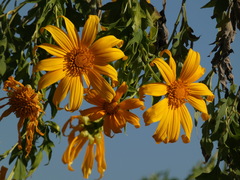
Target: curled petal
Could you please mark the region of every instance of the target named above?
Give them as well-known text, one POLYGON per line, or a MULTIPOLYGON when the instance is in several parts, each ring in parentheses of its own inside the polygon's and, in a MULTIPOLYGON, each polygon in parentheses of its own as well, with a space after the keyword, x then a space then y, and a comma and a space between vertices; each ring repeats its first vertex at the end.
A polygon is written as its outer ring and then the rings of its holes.
POLYGON ((81 169, 82 168, 83 177, 87 179, 88 179, 88 178, 92 171, 94 160, 94 152, 93 150, 94 144, 90 144, 90 142, 87 147, 86 151, 82 165, 81 169))
MULTIPOLYGON (((169 65, 171 68, 173 72, 173 74, 177 75, 176 74, 176 65, 175 61, 172 56, 172 54, 168 49, 164 49, 166 50, 161 51, 160 56, 162 56, 165 52, 169 57, 169 65)), ((175 77, 176 79, 176 76, 175 77)))
POLYGON ((100 179, 102 178, 105 171, 107 167, 105 157, 105 151, 104 140, 104 136, 101 132, 101 141, 97 143, 95 144, 97 144, 96 151, 96 156, 95 158, 97 162, 98 171, 100 174, 99 180, 100 179))
POLYGON ((99 39, 95 42, 93 44, 91 47, 91 50, 96 54, 102 54, 102 50, 105 49, 111 48, 115 46, 121 47, 123 44, 123 40, 118 39, 114 36, 111 35, 107 36, 106 36, 99 39))
POLYGON ((93 52, 95 56, 95 61, 93 62, 97 65, 106 65, 110 62, 117 60, 118 60, 124 57, 125 55, 120 49, 116 48, 106 48, 108 49, 103 49, 102 48, 101 53, 95 54, 95 52, 93 52))

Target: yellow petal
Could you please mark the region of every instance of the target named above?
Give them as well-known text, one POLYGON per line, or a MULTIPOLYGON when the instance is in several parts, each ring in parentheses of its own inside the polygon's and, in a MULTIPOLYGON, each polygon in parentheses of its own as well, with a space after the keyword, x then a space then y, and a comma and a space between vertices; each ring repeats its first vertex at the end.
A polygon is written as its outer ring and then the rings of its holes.
POLYGON ((94 105, 102 107, 104 105, 105 101, 102 97, 101 99, 101 95, 100 97, 99 94, 94 90, 89 90, 85 96, 86 97, 84 97, 87 102, 94 105))
POLYGON ((82 168, 83 177, 87 179, 88 179, 88 178, 92 171, 94 159, 94 155, 93 148, 94 144, 88 144, 84 158, 82 165, 81 169, 82 168))
POLYGON ((111 114, 110 116, 112 120, 111 124, 111 128, 114 133, 120 133, 122 132, 121 129, 122 128, 126 126, 126 121, 122 113, 114 113, 116 114, 111 114))
POLYGON ((95 54, 95 52, 91 51, 93 52, 95 56, 95 59, 94 64, 99 65, 104 65, 108 64, 108 63, 113 61, 118 60, 124 57, 125 55, 120 49, 114 48, 105 48, 107 49, 103 49, 97 54, 95 54))
POLYGON ((155 122, 159 121, 165 117, 165 115, 168 110, 168 100, 169 99, 165 98, 159 102, 155 104, 147 110, 144 112, 143 116, 145 124, 146 125, 148 125, 155 122))
POLYGON ((81 78, 82 77, 78 76, 76 77, 72 77, 71 79, 69 91, 70 90, 69 104, 68 102, 68 105, 64 108, 68 111, 72 111, 71 112, 78 110, 82 103, 83 99, 83 90, 84 90, 81 78))
POLYGON ((102 133, 101 134, 101 140, 98 144, 97 142, 96 153, 96 158, 95 158, 97 162, 98 171, 100 174, 99 180, 100 179, 103 177, 103 173, 104 173, 107 167, 105 157, 105 152, 104 141, 104 137, 102 133))
POLYGON ((173 143, 177 141, 179 137, 180 131, 180 118, 181 114, 180 113, 179 108, 175 108, 177 109, 172 109, 168 110, 170 111, 169 115, 173 117, 169 118, 168 132, 167 134, 168 138, 168 142, 173 143))
POLYGON ((58 86, 55 91, 54 94, 53 99, 53 103, 56 104, 54 105, 58 107, 59 105, 62 101, 67 95, 67 94, 69 91, 70 86, 71 78, 66 76, 66 77, 62 79, 58 85, 58 86))
POLYGON ((58 69, 60 70, 51 71, 42 76, 38 83, 38 87, 39 91, 41 89, 43 89, 62 79, 63 77, 64 79, 65 73, 62 69, 58 69))
POLYGON ((204 68, 199 65, 195 73, 190 77, 186 80, 185 81, 189 83, 192 83, 196 81, 201 78, 204 74, 205 72, 205 68, 204 68))
POLYGON ((123 43, 123 40, 118 39, 114 36, 110 35, 103 37, 99 39, 95 42, 93 44, 90 49, 95 53, 93 54, 102 54, 102 50, 105 49, 111 48, 115 46, 121 47, 123 43))
POLYGON ((192 119, 188 110, 186 106, 184 105, 183 105, 179 107, 181 115, 181 124, 185 133, 185 135, 180 136, 182 137, 182 141, 185 143, 189 143, 190 141, 193 124, 192 123, 192 119))
POLYGON ((172 56, 172 54, 168 49, 164 49, 166 50, 161 51, 160 56, 162 56, 165 52, 169 57, 169 66, 170 66, 172 70, 174 75, 175 75, 175 79, 176 77, 176 65, 175 61, 172 56))
POLYGON ((111 102, 114 96, 115 96, 115 92, 106 80, 97 72, 93 70, 89 70, 88 75, 90 82, 91 85, 96 92, 103 98, 108 102, 111 102))
POLYGON ((158 145, 160 143, 164 141, 165 141, 166 144, 167 142, 166 143, 167 134, 168 124, 171 117, 172 117, 170 113, 171 112, 173 111, 168 111, 171 109, 167 108, 162 115, 160 121, 156 130, 153 136, 153 137, 158 145))
POLYGON ((117 102, 117 101, 121 100, 120 99, 123 95, 124 94, 127 92, 128 88, 127 84, 125 83, 127 82, 123 82, 120 87, 116 90, 116 94, 114 98, 113 97, 113 101, 117 102))
POLYGON ((140 99, 142 99, 146 96, 143 95, 161 96, 162 96, 166 94, 167 94, 167 85, 166 85, 162 83, 150 83, 152 84, 147 84, 140 87, 139 94, 140 99))
POLYGON ((103 125, 104 129, 103 127, 104 133, 105 135, 109 137, 111 137, 111 126, 112 122, 111 124, 112 120, 109 115, 106 115, 104 118, 104 119, 103 123, 104 121, 103 125))
POLYGON ((128 110, 129 110, 141 107, 142 106, 144 106, 144 102, 142 101, 139 100, 141 99, 133 98, 131 99, 127 99, 123 101, 120 103, 119 102, 119 106, 121 109, 128 110))
POLYGON ((98 26, 100 19, 99 20, 98 16, 94 15, 89 15, 89 17, 86 22, 83 29, 81 42, 84 46, 89 47, 94 41, 96 37, 98 30, 98 26))
POLYGON ((87 74, 83 72, 82 75, 87 87, 88 89, 90 85, 90 81, 87 74))
POLYGON ((205 101, 201 98, 199 98, 189 95, 188 98, 188 102, 196 109, 203 113, 208 114, 208 113, 205 101))
POLYGON ((128 111, 120 110, 117 112, 119 113, 124 117, 125 121, 126 121, 131 124, 135 126, 135 128, 139 128, 140 126, 139 120, 140 122, 140 120, 138 116, 128 111))
POLYGON ((74 25, 69 19, 64 16, 60 16, 63 18, 64 18, 65 24, 66 24, 66 28, 68 33, 68 36, 71 42, 75 48, 79 48, 79 38, 78 33, 74 25))
POLYGON ((176 73, 175 75, 171 68, 163 59, 157 58, 155 59, 151 62, 151 65, 154 64, 156 65, 160 72, 164 80, 167 84, 168 85, 169 85, 176 80, 176 73))
POLYGON ((110 65, 108 64, 103 66, 95 65, 94 66, 94 71, 95 69, 98 73, 99 71, 99 74, 105 75, 111 78, 111 80, 115 82, 118 81, 118 74, 116 70, 110 65))
POLYGON ((58 46, 46 43, 43 43, 43 44, 36 46, 39 47, 45 50, 50 54, 57 57, 64 57, 67 53, 67 51, 66 51, 60 47, 58 46))
POLYGON ((51 34, 53 38, 59 46, 63 48, 65 51, 70 52, 73 48, 74 50, 74 46, 73 44, 67 35, 64 31, 57 27, 52 25, 49 25, 43 28, 44 29, 51 33, 51 34))
POLYGON ((88 116, 90 120, 96 120, 102 118, 106 113, 107 112, 100 107, 93 107, 83 110, 80 111, 80 112, 82 116, 88 116))
POLYGON ((71 150, 70 153, 71 153, 70 156, 70 161, 73 162, 77 157, 80 152, 81 152, 82 148, 87 141, 88 139, 84 137, 80 136, 77 136, 77 140, 73 147, 74 149, 75 150, 71 150))
POLYGON ((193 96, 209 96, 208 100, 209 98, 211 101, 214 97, 213 93, 212 93, 206 85, 202 83, 191 83, 189 86, 189 94, 193 96))
POLYGON ((199 68, 200 60, 200 54, 198 52, 194 51, 191 49, 189 49, 189 51, 185 61, 184 62, 180 75, 180 79, 184 81, 186 81, 190 78, 196 73, 198 68, 199 68))
POLYGON ((36 72, 44 70, 47 71, 54 71, 60 69, 64 68, 63 67, 63 64, 64 58, 60 57, 52 57, 54 58, 50 58, 42 60, 34 67, 34 71, 36 72))

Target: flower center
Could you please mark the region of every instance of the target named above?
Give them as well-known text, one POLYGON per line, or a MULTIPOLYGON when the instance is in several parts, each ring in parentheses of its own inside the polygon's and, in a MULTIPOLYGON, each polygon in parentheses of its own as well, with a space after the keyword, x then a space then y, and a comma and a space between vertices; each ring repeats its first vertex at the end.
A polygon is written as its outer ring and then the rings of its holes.
POLYGON ((24 118, 34 117, 38 117, 39 113, 40 107, 38 104, 38 96, 34 91, 34 90, 27 87, 20 87, 15 91, 10 93, 9 105, 11 105, 11 107, 15 113, 17 117, 24 118))
POLYGON ((68 76, 74 77, 79 76, 83 73, 87 71, 88 69, 92 68, 94 59, 94 55, 90 52, 88 48, 82 48, 80 49, 74 49, 70 52, 65 55, 64 60, 64 66, 63 70, 66 71, 68 76))
POLYGON ((168 94, 169 104, 167 105, 174 107, 172 108, 177 108, 183 104, 186 103, 188 94, 188 85, 180 80, 178 80, 174 82, 169 86, 168 87, 168 94))
POLYGON ((107 114, 113 114, 117 112, 118 108, 118 103, 117 102, 113 102, 109 103, 106 102, 104 105, 104 109, 106 110, 107 114))

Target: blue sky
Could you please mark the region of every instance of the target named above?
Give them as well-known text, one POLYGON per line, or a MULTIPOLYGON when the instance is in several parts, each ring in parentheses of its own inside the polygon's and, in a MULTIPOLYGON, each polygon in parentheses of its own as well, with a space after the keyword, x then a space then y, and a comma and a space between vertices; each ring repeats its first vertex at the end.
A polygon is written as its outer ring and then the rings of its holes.
MULTIPOLYGON (((184 179, 188 175, 191 170, 192 166, 199 162, 204 162, 200 147, 201 131, 200 127, 202 123, 200 118, 198 126, 193 128, 191 142, 188 144, 183 144, 180 137, 177 143, 169 144, 156 144, 152 136, 158 124, 158 122, 145 127, 142 117, 141 119, 141 128, 136 129, 131 125, 127 125, 127 129, 126 134, 117 134, 112 138, 105 137, 107 168, 103 180, 139 180, 143 177, 165 170, 170 170, 170 177, 176 177, 180 179, 184 179)), ((201 63, 208 73, 211 68, 211 60, 213 56, 209 57, 208 56, 214 46, 208 45, 215 41, 215 35, 218 31, 215 28, 215 21, 210 18, 212 14, 212 9, 199 9, 209 1, 205 0, 194 0, 196 1, 187 0, 187 15, 189 24, 194 30, 194 34, 201 37, 195 44, 193 49, 201 53, 201 63)), ((77 159, 73 163, 74 172, 67 171, 67 166, 62 163, 61 158, 64 151, 67 146, 67 138, 63 137, 61 140, 57 139, 53 135, 52 139, 55 143, 52 159, 49 165, 43 165, 48 162, 47 159, 44 159, 38 170, 28 179, 39 180, 49 180, 56 179, 60 180, 73 179, 82 179, 81 165, 85 151, 85 147, 77 159)), ((0 153, 4 152, 17 142, 17 131, 16 126, 18 121, 13 114, 0 122, 0 153)), ((181 1, 168 0, 166 10, 167 24, 170 34, 172 29, 181 5, 181 1)), ((58 115, 52 120, 61 125, 72 115, 78 115, 78 112, 70 113, 63 111, 59 111, 58 115)), ((233 46, 235 53, 231 56, 233 68, 239 65, 238 58, 240 54, 238 53, 239 46, 235 42, 233 46)), ((151 0, 152 4, 160 11, 162 2, 159 0, 151 0)), ((89 179, 97 179, 99 176, 95 165, 93 171, 89 179)), ((144 111, 139 110, 132 111, 141 117, 144 111)), ((150 97, 147 97, 146 108, 150 107, 150 97)), ((7 160, 3 160, 0 165, 8 166, 7 160)), ((239 71, 234 70, 235 78, 239 77, 239 71)), ((43 120, 50 120, 50 115, 46 114, 43 120)), ((0 91, 0 97, 6 96, 4 92, 0 91)), ((189 106, 190 111, 193 118, 193 108, 189 106)), ((89 107, 85 103, 81 108, 82 109, 89 107)), ((234 41, 239 41, 238 35, 234 41)), ((0 109, 0 115, 4 110, 0 109)), ((103 4, 108 1, 103 0, 103 4)), ((239 81, 234 83, 239 83, 239 81)))

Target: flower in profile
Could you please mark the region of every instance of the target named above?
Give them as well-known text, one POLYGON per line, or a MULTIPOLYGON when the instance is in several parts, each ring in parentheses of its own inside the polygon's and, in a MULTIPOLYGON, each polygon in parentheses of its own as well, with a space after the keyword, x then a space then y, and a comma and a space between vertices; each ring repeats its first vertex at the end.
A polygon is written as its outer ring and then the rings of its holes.
POLYGON ((200 62, 200 54, 190 49, 187 56, 182 68, 179 78, 176 77, 176 64, 174 60, 170 51, 166 50, 162 51, 160 55, 167 53, 169 57, 169 65, 163 59, 157 58, 152 61, 150 65, 156 65, 160 72, 163 78, 166 83, 155 83, 143 85, 140 89, 140 98, 143 98, 145 94, 155 96, 161 96, 165 95, 165 98, 155 104, 143 113, 143 117, 146 125, 159 121, 160 122, 153 136, 153 137, 158 144, 162 142, 166 143, 170 142, 172 143, 177 141, 180 133, 180 126, 181 124, 186 134, 181 136, 184 143, 190 142, 191 133, 192 129, 192 120, 189 112, 185 104, 185 103, 189 103, 196 109, 202 113, 203 120, 209 119, 209 115, 207 109, 203 96, 207 96, 207 101, 212 101, 214 97, 213 93, 211 92, 205 84, 201 83, 193 83, 201 77, 204 73, 205 69, 201 67, 200 62))
POLYGON ((50 25, 46 26, 44 29, 51 33, 52 37, 59 46, 45 43, 37 46, 45 50, 52 55, 55 56, 47 59, 41 60, 35 67, 35 71, 50 71, 41 77, 38 84, 38 89, 43 89, 54 83, 60 81, 53 97, 53 103, 58 107, 60 103, 67 95, 70 91, 69 102, 64 108, 69 111, 75 111, 81 106, 83 98, 84 89, 83 85, 85 80, 87 87, 91 86, 104 97, 109 101, 112 97, 111 87, 109 84, 101 75, 105 75, 111 78, 113 86, 117 81, 117 71, 110 65, 108 63, 122 58, 126 55, 118 48, 112 48, 116 46, 121 47, 124 42, 111 35, 103 37, 95 41, 98 30, 99 18, 94 15, 90 15, 84 26, 82 33, 82 38, 80 39, 77 31, 73 24, 70 20, 63 16, 62 17, 65 21, 67 33, 57 27, 50 25))
POLYGON ((110 102, 107 101, 103 98, 94 90, 89 90, 89 91, 85 96, 85 100, 91 104, 96 105, 96 107, 94 107, 84 110, 80 111, 81 115, 85 116, 89 116, 90 120, 95 120, 101 118, 103 118, 104 122, 103 127, 104 125, 104 131, 105 135, 111 137, 111 130, 115 133, 122 133, 121 128, 125 127, 127 122, 132 124, 137 128, 141 127, 140 126, 139 120, 140 120, 138 116, 130 112, 129 111, 129 110, 141 107, 144 108, 144 102, 136 98, 128 99, 125 100, 120 102, 121 97, 127 92, 128 87, 124 81, 121 86, 117 89, 115 95, 110 102))
POLYGON ((26 157, 28 156, 32 148, 32 143, 34 136, 35 130, 39 135, 43 136, 44 134, 39 130, 38 126, 38 122, 37 118, 38 118, 41 112, 43 112, 42 108, 40 103, 41 97, 38 93, 37 94, 33 88, 29 85, 24 86, 23 84, 17 81, 11 76, 4 82, 4 86, 3 90, 8 92, 8 97, 0 98, 0 101, 4 99, 9 99, 7 103, 1 106, 0 105, 0 109, 7 105, 11 106, 6 110, 3 113, 0 117, 0 120, 12 113, 15 113, 16 117, 20 118, 17 126, 18 128, 18 148, 20 149, 22 148, 21 143, 22 140, 21 135, 21 130, 25 122, 25 120, 28 120, 27 124, 26 133, 25 138, 26 136, 26 144, 25 149, 26 153, 26 157))
POLYGON ((92 171, 94 161, 94 155, 95 157, 96 162, 97 160, 97 168, 100 175, 99 179, 101 179, 103 176, 107 166, 106 163, 105 157, 104 136, 102 132, 102 123, 100 120, 95 122, 90 121, 88 117, 80 116, 72 116, 64 125, 62 131, 65 136, 65 132, 68 125, 72 129, 69 135, 68 136, 68 146, 64 153, 62 157, 62 160, 64 164, 68 164, 68 168, 70 171, 74 171, 74 170, 71 165, 81 151, 84 145, 87 144, 87 146, 84 158, 82 165, 82 169, 83 177, 88 179, 88 178, 92 171), (78 120, 77 124, 75 125, 72 123, 74 119, 78 120), (94 154, 94 147, 96 144, 96 150, 95 155, 94 154))

